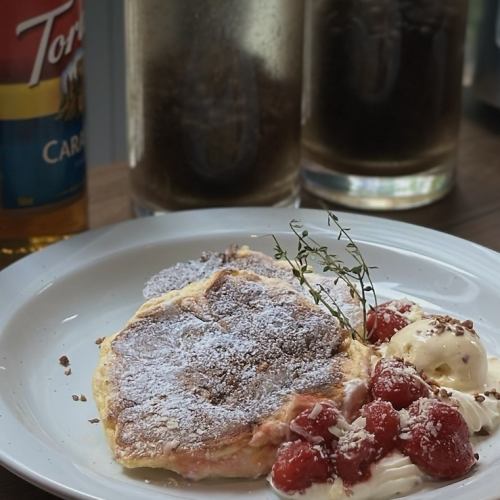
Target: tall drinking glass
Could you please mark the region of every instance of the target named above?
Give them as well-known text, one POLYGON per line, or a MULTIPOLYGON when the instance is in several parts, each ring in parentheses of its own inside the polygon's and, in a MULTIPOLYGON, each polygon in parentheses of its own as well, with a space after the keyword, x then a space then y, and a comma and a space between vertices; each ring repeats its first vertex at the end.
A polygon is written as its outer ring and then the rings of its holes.
POLYGON ((455 170, 461 103, 461 81, 467 0, 308 0, 306 17, 305 122, 303 133, 303 162, 306 189, 323 198, 349 206, 370 209, 399 209, 426 204, 446 194, 453 184, 455 170))
POLYGON ((126 46, 129 158, 134 203, 138 213, 212 206, 243 205, 278 205, 291 203, 297 196, 300 153, 300 132, 304 2, 299 0, 126 0, 126 46))

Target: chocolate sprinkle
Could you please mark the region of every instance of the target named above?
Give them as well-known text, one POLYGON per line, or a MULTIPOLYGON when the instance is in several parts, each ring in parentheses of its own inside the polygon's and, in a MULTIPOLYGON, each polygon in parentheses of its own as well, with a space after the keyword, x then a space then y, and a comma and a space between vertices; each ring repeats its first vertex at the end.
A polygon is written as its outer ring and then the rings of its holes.
POLYGON ((59 359, 59 363, 64 367, 68 367, 70 364, 69 358, 65 355, 62 355, 59 359))

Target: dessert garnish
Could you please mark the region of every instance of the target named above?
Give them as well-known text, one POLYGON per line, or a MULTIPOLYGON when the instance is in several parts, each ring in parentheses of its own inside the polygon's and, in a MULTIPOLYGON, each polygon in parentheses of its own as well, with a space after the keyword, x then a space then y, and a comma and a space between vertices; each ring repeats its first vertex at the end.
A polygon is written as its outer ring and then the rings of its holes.
POLYGON ((275 235, 272 236, 275 243, 275 259, 284 260, 290 265, 293 274, 302 286, 306 287, 316 304, 322 303, 339 322, 341 326, 350 330, 353 337, 357 337, 363 342, 367 341, 368 294, 372 295, 376 308, 377 298, 373 283, 370 274, 370 269, 375 269, 375 267, 367 265, 359 248, 349 234, 350 228, 342 227, 336 215, 332 211, 327 211, 327 218, 328 227, 332 227, 336 232, 337 240, 346 239, 345 251, 354 263, 348 265, 339 255, 330 252, 327 246, 320 243, 314 239, 298 220, 293 220, 289 223, 289 227, 297 239, 297 254, 293 257, 289 257, 288 253, 282 246, 275 235), (361 332, 354 328, 343 311, 341 305, 321 284, 317 285, 310 282, 307 275, 313 272, 311 261, 321 268, 324 273, 333 272, 335 276, 335 284, 342 280, 349 289, 351 296, 359 299, 363 313, 363 328, 361 332))

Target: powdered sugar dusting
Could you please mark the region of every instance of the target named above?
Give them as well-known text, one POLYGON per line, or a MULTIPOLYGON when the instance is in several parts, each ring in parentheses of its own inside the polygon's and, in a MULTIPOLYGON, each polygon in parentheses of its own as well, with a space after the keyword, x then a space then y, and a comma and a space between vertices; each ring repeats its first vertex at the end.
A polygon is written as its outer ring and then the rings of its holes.
POLYGON ((117 423, 116 430, 117 452, 132 456, 152 456, 174 448, 198 448, 209 442, 249 430, 280 407, 288 395, 298 392, 317 391, 342 381, 341 367, 343 335, 331 315, 308 302, 290 286, 279 280, 262 278, 252 273, 219 272, 216 279, 204 293, 178 301, 165 302, 158 311, 129 325, 111 342, 115 360, 109 377, 113 388, 110 410, 117 423))
MULTIPOLYGON (((288 282, 298 291, 312 301, 311 297, 308 291, 302 288, 297 280, 293 275, 290 267, 287 263, 276 260, 262 253, 250 250, 246 247, 231 246, 223 252, 204 252, 199 259, 178 263, 161 271, 149 279, 143 290, 143 294, 146 299, 157 297, 172 290, 178 290, 191 283, 207 278, 215 271, 228 268, 251 271, 262 276, 282 279, 288 282)), ((318 289, 321 285, 328 294, 336 301, 343 312, 348 318, 352 326, 358 329, 362 324, 362 310, 357 300, 351 297, 349 289, 345 283, 341 281, 334 283, 334 276, 311 274, 307 276, 311 284, 318 289)))
POLYGON ((146 299, 157 297, 172 290, 180 289, 193 282, 208 278, 213 272, 223 269, 229 268, 241 270, 249 270, 263 276, 283 279, 290 282, 294 280, 288 264, 277 261, 266 255, 259 252, 252 251, 245 247, 240 248, 234 245, 222 252, 204 252, 199 259, 178 263, 173 266, 164 269, 149 279, 143 290, 143 294, 146 299))

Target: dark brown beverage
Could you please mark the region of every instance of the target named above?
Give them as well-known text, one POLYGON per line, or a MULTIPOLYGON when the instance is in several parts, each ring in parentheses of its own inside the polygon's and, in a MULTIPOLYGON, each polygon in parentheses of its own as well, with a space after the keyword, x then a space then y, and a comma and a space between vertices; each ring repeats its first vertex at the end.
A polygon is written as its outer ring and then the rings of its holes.
POLYGON ((129 3, 128 79, 130 160, 135 204, 147 210, 170 210, 211 206, 244 205, 270 205, 288 202, 296 196, 300 151, 300 104, 302 73, 302 40, 303 4, 301 0, 246 1, 224 0, 219 2, 164 0, 129 3))
POLYGON ((303 147, 306 160, 322 167, 356 176, 405 176, 452 164, 455 154, 460 111, 463 44, 467 4, 466 0, 311 0, 308 21, 309 38, 307 88, 307 120, 303 132, 303 147))

